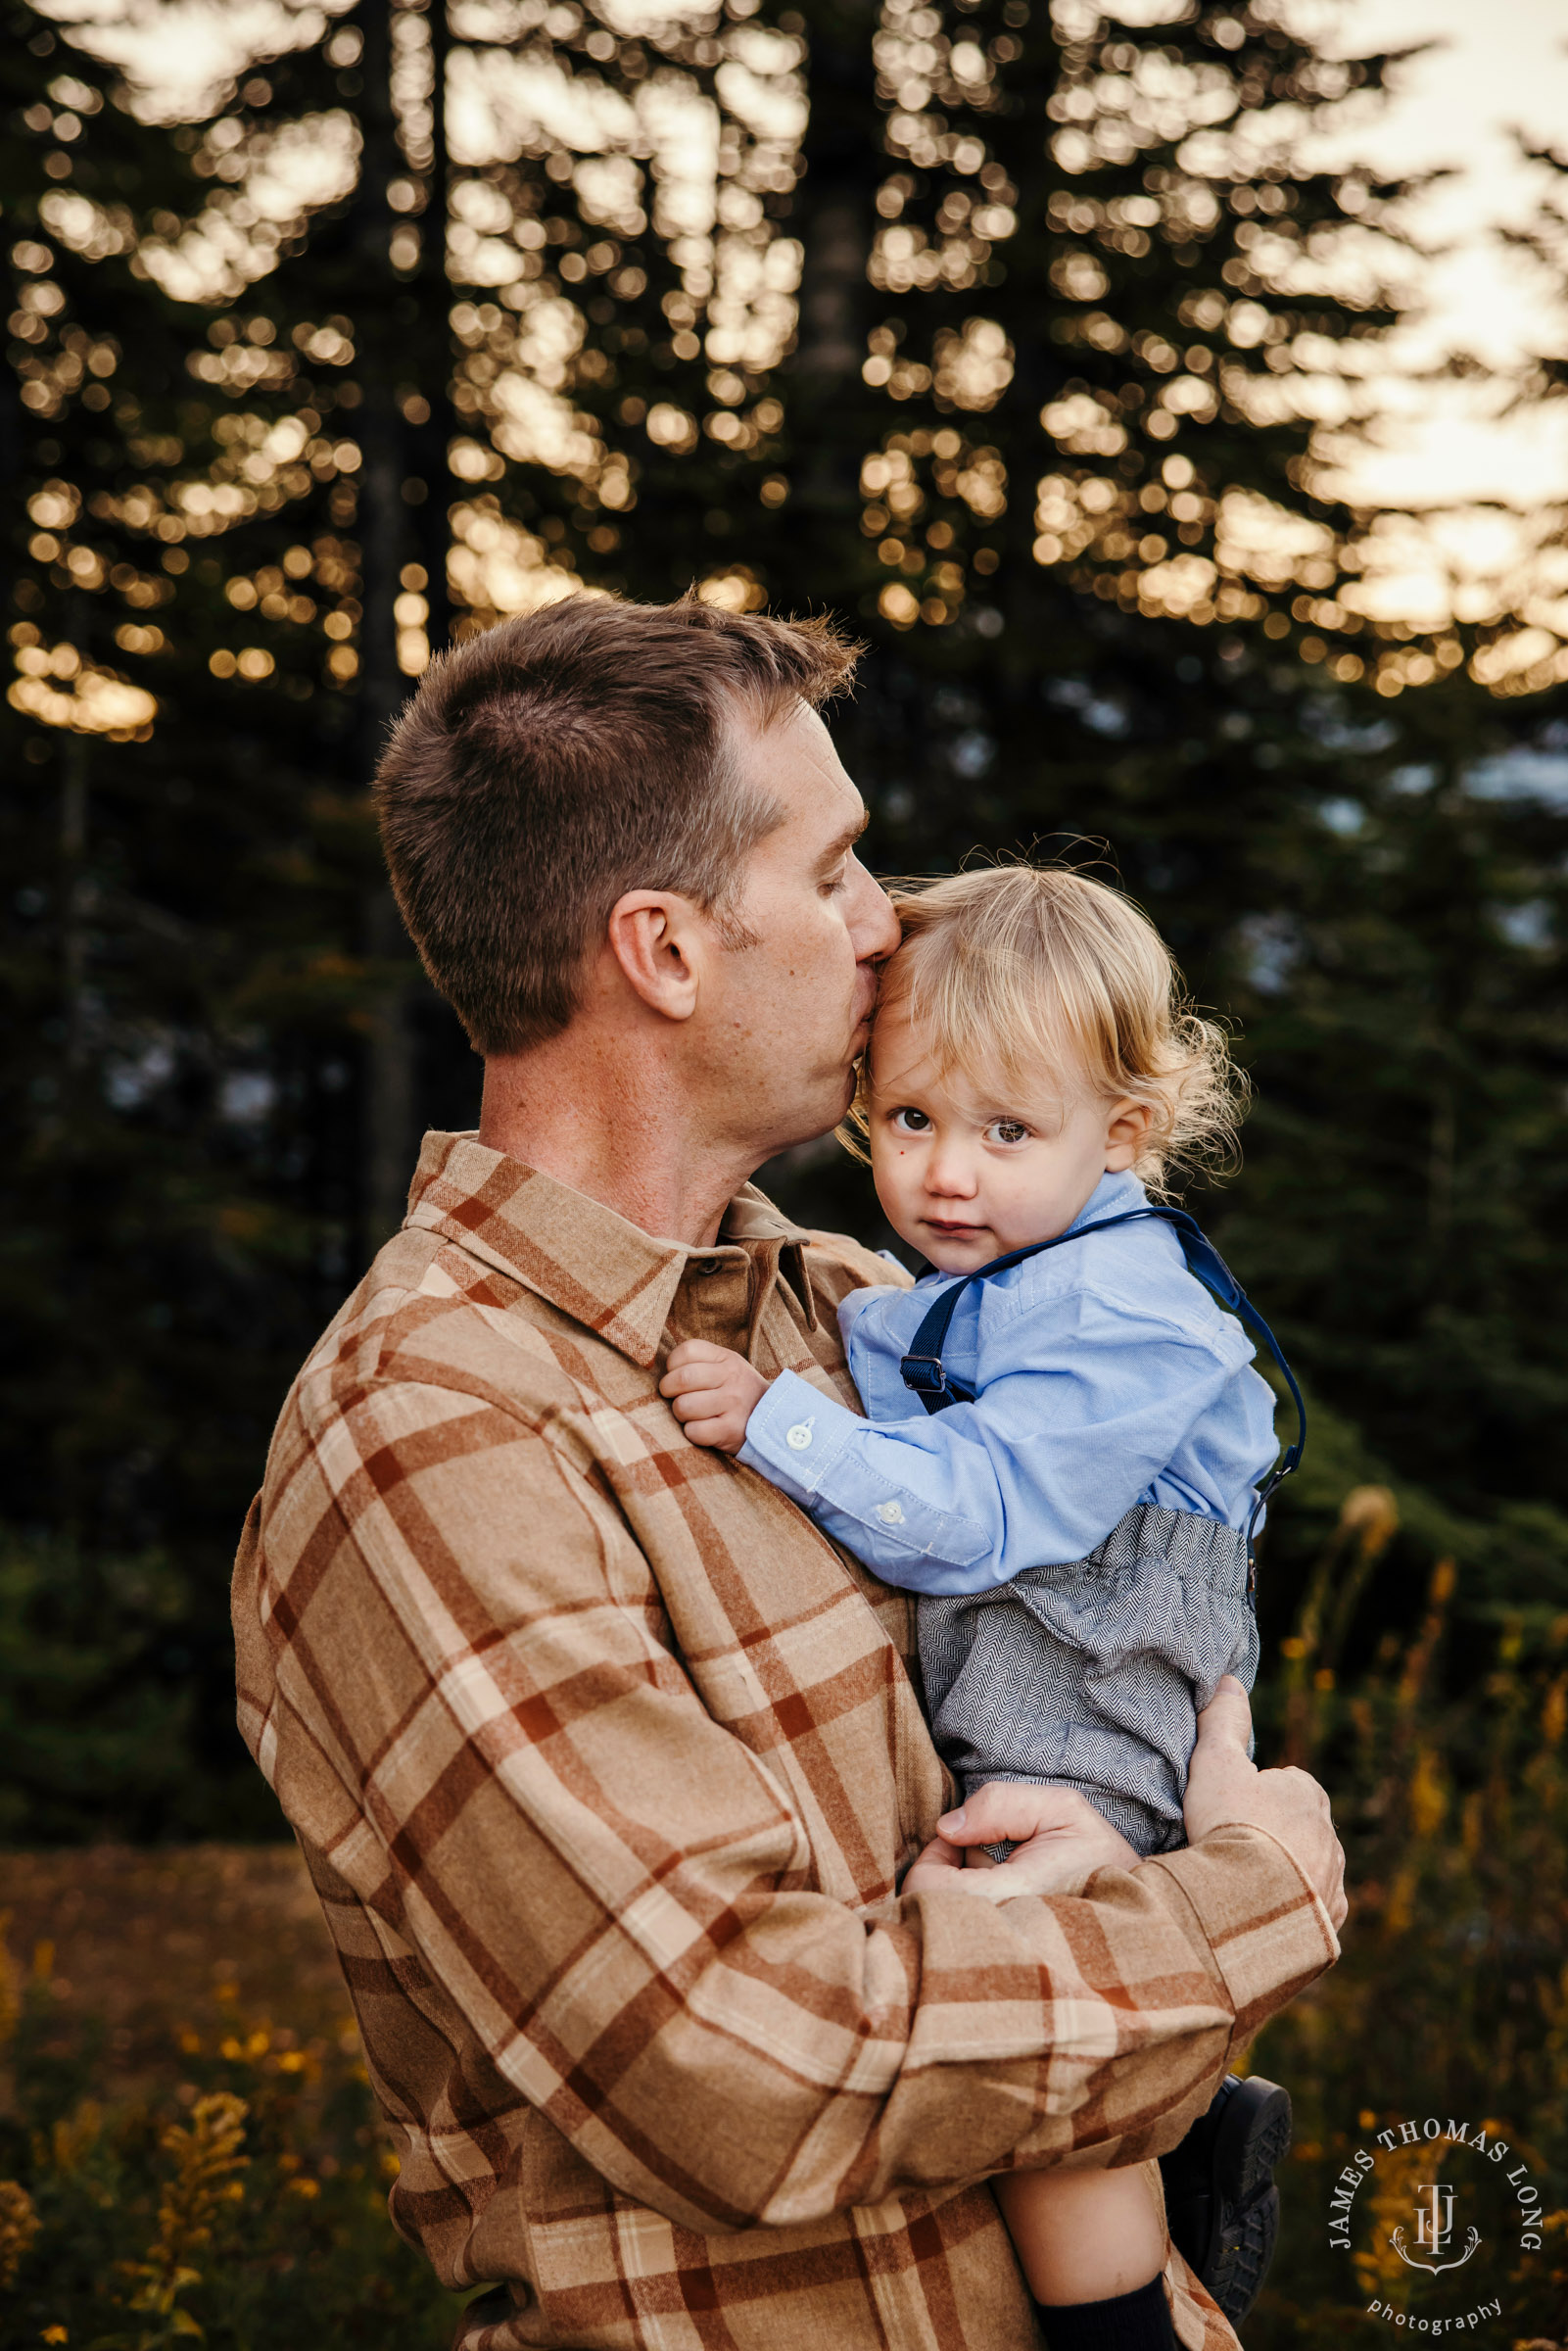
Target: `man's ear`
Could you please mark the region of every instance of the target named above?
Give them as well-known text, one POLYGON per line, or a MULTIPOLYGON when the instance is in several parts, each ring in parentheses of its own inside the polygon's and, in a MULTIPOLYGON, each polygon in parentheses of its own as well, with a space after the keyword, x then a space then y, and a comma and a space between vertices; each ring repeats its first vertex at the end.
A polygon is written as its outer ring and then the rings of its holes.
POLYGON ((689 900, 676 893, 637 890, 625 893, 612 908, 607 925, 606 947, 627 985, 653 1012, 674 1022, 689 1019, 696 1009, 702 959, 701 915, 689 900))
POLYGON ((1136 1163, 1153 1122, 1153 1113, 1149 1105, 1125 1097, 1111 1105, 1107 1122, 1105 1166, 1108 1173, 1127 1172, 1136 1163))

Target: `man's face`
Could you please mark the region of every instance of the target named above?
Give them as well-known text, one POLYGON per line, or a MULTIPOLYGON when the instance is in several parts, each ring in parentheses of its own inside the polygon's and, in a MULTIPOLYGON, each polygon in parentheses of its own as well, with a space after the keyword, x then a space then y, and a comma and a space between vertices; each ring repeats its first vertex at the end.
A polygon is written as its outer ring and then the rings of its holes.
POLYGON ((898 922, 885 895, 858 860, 854 845, 868 820, 860 793, 841 766, 822 720, 805 707, 765 731, 737 727, 731 744, 743 782, 783 805, 785 817, 751 852, 738 900, 726 914, 757 943, 713 955, 704 974, 701 1010, 703 1062, 714 1128, 754 1155, 751 1163, 830 1129, 844 1114, 853 1093, 853 1065, 866 1040, 877 987, 877 967, 899 943, 898 922))

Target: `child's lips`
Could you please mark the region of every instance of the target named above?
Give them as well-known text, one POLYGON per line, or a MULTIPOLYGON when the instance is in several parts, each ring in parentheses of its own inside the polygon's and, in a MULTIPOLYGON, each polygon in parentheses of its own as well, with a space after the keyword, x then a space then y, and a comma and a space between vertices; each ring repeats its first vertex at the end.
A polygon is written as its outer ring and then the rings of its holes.
POLYGON ((928 1230, 949 1238, 972 1236, 976 1237, 988 1229, 982 1225, 927 1218, 924 1221, 928 1230))

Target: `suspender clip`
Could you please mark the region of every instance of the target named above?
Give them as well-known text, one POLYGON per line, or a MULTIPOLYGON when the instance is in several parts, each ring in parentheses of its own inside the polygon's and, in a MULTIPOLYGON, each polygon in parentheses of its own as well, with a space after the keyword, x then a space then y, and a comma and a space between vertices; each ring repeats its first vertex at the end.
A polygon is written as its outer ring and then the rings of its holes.
POLYGON ((940 1357, 958 1301, 971 1285, 1091 1232, 1145 1220, 1164 1222, 1174 1230, 1189 1270, 1221 1306, 1235 1314, 1261 1340, 1285 1381, 1297 1415, 1298 1434, 1258 1494, 1247 1531, 1249 1597, 1256 1594, 1255 1535, 1259 1517, 1281 1482, 1298 1468, 1306 1445, 1307 1415, 1302 1393, 1278 1341, 1212 1243, 1187 1212, 1164 1206, 1144 1207, 1074 1228, 1050 1240, 1015 1250, 959 1278, 935 1297, 916 1333, 913 1351, 901 1359, 900 1370, 906 1387, 920 1396, 927 1413, 933 1415, 954 1403, 974 1401, 972 1392, 949 1379, 940 1357))

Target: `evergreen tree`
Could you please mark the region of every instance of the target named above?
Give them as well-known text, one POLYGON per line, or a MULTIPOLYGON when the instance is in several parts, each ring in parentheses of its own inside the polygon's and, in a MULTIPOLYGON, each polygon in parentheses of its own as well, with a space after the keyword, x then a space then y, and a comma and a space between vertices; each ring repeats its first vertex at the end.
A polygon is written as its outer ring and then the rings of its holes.
POLYGON ((357 469, 358 444, 325 435, 350 340, 317 316, 296 337, 278 306, 243 300, 280 240, 236 181, 234 116, 170 133, 140 121, 119 80, 27 8, 11 11, 7 216, 14 293, 6 455, 27 519, 12 549, 7 824, 13 1072, 4 1279, 11 1330, 3 1454, 8 1512, 65 1539, 60 1572, 7 1577, 7 1601, 31 1624, 82 1645, 75 1703, 104 1701, 88 1651, 115 1624, 102 1671, 192 1697, 156 1769, 119 1782, 132 1824, 212 1819, 213 1783, 189 1773, 190 1751, 235 1768, 225 1586, 235 1524, 292 1366, 346 1285, 362 1231, 355 1081, 377 992, 359 935, 379 868, 354 743, 358 573, 343 484, 357 469))
MULTIPOLYGON (((157 128, 63 28, 10 0, 1 192, 14 288, 0 452, 27 517, 8 547, 15 677, 4 715, 10 1070, 4 1301, 18 1334, 0 1452, 13 1519, 49 1539, 0 1572, 0 1749, 24 1795, 8 1833, 89 1821, 112 1777, 133 1831, 230 1818, 226 1563, 276 1405, 301 1355, 398 1211, 419 1128, 471 1118, 478 1065, 413 966, 386 893, 365 790, 386 726, 434 648, 580 587, 838 612, 873 644, 840 742, 876 814, 869 853, 882 870, 939 871, 972 851, 1071 850, 1119 875, 1172 938, 1198 996, 1239 1020, 1259 1091, 1242 1177, 1196 1203, 1341 1418, 1330 1458, 1402 1479, 1463 1556, 1471 1592, 1562 1602, 1568 1515, 1551 1436, 1564 1384, 1553 1127, 1561 1097, 1561 819, 1538 798, 1488 794, 1498 757, 1551 717, 1550 701, 1487 693, 1495 648, 1373 624, 1355 604, 1356 519, 1316 493, 1308 410, 1345 345, 1387 324, 1374 263, 1388 188, 1301 164, 1301 122, 1385 63, 1337 66, 1266 8, 1201 0, 1170 24, 1130 27, 1082 0, 720 1, 635 31, 571 0, 364 0, 244 68, 203 120, 157 128), (1357 301, 1330 265, 1356 245, 1368 260, 1357 301)), ((786 1206, 876 1234, 865 1177, 828 1145, 769 1172, 786 1206)), ((1273 1607, 1333 1491, 1276 1525, 1273 1607)))
MULTIPOLYGON (((207 1752, 225 1753, 223 1561, 235 1505, 306 1315, 314 1239, 284 1173, 309 1104, 283 1098, 263 1143, 255 1111, 278 1086, 256 1027, 267 961, 301 921, 301 893, 290 887, 290 812, 207 658, 223 619, 215 568, 188 542, 247 495, 185 367, 201 319, 151 275, 147 261, 196 211, 201 189, 180 146, 136 120, 114 75, 28 8, 7 14, 5 213, 13 296, 4 396, 4 457, 17 519, 8 546, 13 677, 4 713, 8 1038, 6 1237, 0 1267, 9 1335, 0 1474, 12 1519, 65 1539, 47 1576, 6 1572, 7 1607, 78 1610, 66 1626, 100 1723, 115 1712, 108 1682, 199 1693, 199 1703, 140 1714, 164 1725, 162 1751, 121 1780, 128 1814, 142 1826, 190 1775, 173 1724, 207 1752), (106 1557, 141 1559, 105 1593, 106 1557)), ((50 1703, 35 1686, 24 1698, 29 1735, 43 1735, 50 1703)))

